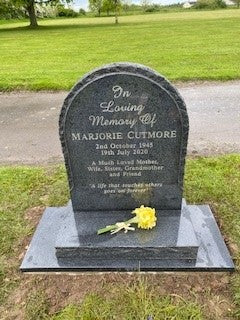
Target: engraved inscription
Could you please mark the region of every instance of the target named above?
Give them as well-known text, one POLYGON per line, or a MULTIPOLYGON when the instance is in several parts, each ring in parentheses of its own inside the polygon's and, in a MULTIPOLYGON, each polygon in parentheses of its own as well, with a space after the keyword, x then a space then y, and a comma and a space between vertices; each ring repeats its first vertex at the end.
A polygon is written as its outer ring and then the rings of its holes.
POLYGON ((88 74, 76 84, 65 101, 60 118, 60 134, 69 180, 72 204, 74 211, 101 211, 129 210, 142 204, 160 209, 180 210, 182 202, 182 187, 184 163, 186 151, 188 131, 188 119, 184 103, 177 91, 169 82, 155 72, 143 66, 126 63, 116 63, 94 71, 88 74))
POLYGON ((89 124, 88 128, 93 128, 94 130, 86 132, 71 131, 71 140, 76 143, 86 143, 85 149, 89 149, 88 144, 94 143, 93 147, 96 152, 96 157, 102 160, 90 159, 85 168, 91 175, 100 174, 106 175, 108 181, 114 180, 108 183, 99 183, 95 184, 89 183, 90 189, 96 189, 105 194, 127 194, 134 193, 139 194, 149 192, 149 188, 155 187, 160 188, 163 186, 163 182, 151 182, 146 183, 140 182, 130 183, 126 183, 129 178, 136 178, 141 180, 145 175, 149 173, 161 175, 165 170, 165 166, 157 159, 153 159, 151 150, 155 149, 155 141, 162 140, 176 140, 177 136, 177 128, 168 128, 154 127, 159 120, 157 113, 151 110, 151 108, 143 103, 139 103, 135 101, 131 91, 117 84, 111 87, 112 97, 110 100, 100 101, 97 107, 98 113, 91 113, 88 117, 89 124), (97 132, 95 128, 104 128, 109 127, 108 131, 102 130, 97 132), (120 178, 121 183, 114 183, 116 178, 120 178))

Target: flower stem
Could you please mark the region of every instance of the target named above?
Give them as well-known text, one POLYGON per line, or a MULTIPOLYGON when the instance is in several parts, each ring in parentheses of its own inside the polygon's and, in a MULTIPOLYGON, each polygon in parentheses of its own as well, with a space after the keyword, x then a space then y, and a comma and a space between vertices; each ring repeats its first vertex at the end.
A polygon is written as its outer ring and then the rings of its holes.
POLYGON ((104 228, 98 230, 97 233, 99 235, 105 233, 114 229, 117 228, 116 225, 111 225, 107 226, 104 228))
MULTIPOLYGON (((110 231, 118 228, 116 224, 112 225, 109 225, 104 228, 98 230, 97 233, 99 235, 110 231)), ((123 222, 126 224, 137 223, 138 221, 137 222, 137 217, 133 217, 135 218, 132 218, 126 221, 123 222)))

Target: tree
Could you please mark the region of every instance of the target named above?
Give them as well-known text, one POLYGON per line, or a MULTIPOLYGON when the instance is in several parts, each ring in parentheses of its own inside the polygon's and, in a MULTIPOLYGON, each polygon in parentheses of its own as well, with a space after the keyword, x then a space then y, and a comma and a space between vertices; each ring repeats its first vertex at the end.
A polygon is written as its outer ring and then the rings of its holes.
POLYGON ((114 3, 112 0, 103 0, 102 7, 102 11, 107 12, 108 17, 109 15, 109 14, 112 10, 113 12, 115 8, 114 3))
POLYGON ((101 0, 89 0, 89 6, 91 11, 93 11, 97 12, 98 16, 100 17, 102 9, 103 1, 101 0))
POLYGON ((238 10, 240 7, 240 0, 233 0, 233 1, 237 6, 238 10))
POLYGON ((9 0, 0 0, 0 19, 11 19, 22 18, 26 16, 26 11, 22 8, 18 8, 9 0))
POLYGON ((114 2, 115 17, 115 24, 118 24, 118 17, 119 11, 121 7, 121 0, 113 0, 114 2))
POLYGON ((102 11, 106 11, 109 16, 109 14, 110 11, 114 11, 115 15, 115 23, 118 24, 118 14, 121 7, 121 0, 89 0, 89 6, 92 12, 93 11, 94 11, 98 13, 98 16, 100 16, 102 11))
POLYGON ((143 10, 144 11, 148 10, 147 9, 151 4, 151 0, 141 0, 140 4, 141 2, 141 6, 143 10))
POLYGON ((130 10, 131 6, 132 5, 131 0, 122 0, 122 7, 125 12, 129 11, 130 10))
POLYGON ((197 0, 196 4, 193 6, 197 9, 210 9, 225 8, 227 7, 226 2, 225 4, 224 0, 197 0))
MULTIPOLYGON (((29 18, 30 22, 30 26, 31 28, 35 28, 38 26, 36 12, 36 4, 40 5, 47 4, 56 5, 62 2, 61 0, 11 0, 11 1, 15 6, 22 7, 27 11, 29 18)), ((64 0, 65 3, 67 3, 71 2, 71 0, 64 0)))

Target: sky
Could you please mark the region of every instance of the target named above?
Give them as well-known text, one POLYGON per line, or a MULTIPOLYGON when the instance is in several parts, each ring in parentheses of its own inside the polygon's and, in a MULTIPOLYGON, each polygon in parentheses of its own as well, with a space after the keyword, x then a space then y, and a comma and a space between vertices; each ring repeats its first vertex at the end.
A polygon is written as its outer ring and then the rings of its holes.
MULTIPOLYGON (((87 10, 88 8, 88 0, 73 0, 73 5, 72 5, 77 12, 80 8, 84 8, 82 9, 87 10)), ((182 2, 184 1, 178 0, 154 0, 150 2, 163 5, 173 4, 174 3, 182 2)), ((140 0, 133 0, 130 2, 137 4, 141 3, 140 2, 140 0)))

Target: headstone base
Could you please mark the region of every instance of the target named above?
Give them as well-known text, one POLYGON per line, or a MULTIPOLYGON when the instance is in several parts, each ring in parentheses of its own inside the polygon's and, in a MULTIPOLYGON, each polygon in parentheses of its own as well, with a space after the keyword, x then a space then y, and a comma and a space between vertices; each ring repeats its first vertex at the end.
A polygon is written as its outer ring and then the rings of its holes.
POLYGON ((56 242, 56 255, 59 260, 70 259, 76 259, 80 261, 92 259, 97 262, 99 260, 138 260, 140 264, 146 260, 160 260, 164 259, 177 260, 192 260, 196 261, 199 245, 191 222, 189 219, 189 213, 186 205, 184 205, 182 210, 157 210, 158 219, 156 227, 150 230, 137 229, 133 232, 130 231, 126 234, 122 231, 111 236, 110 232, 101 235, 97 235, 97 230, 107 225, 112 224, 130 219, 133 215, 128 211, 118 211, 108 212, 104 211, 92 212, 78 212, 74 213, 69 205, 68 214, 61 227, 56 242))
POLYGON ((56 208, 47 208, 44 213, 20 268, 23 272, 96 271, 234 271, 234 265, 209 207, 205 205, 184 205, 180 216, 176 210, 167 215, 163 211, 158 217, 158 226, 151 230, 137 230, 126 234, 120 233, 113 236, 109 234, 96 235, 96 229, 112 223, 124 219, 122 212, 118 212, 113 215, 99 212, 91 213, 73 213, 71 206, 56 208), (87 214, 91 214, 91 225, 86 222, 87 214), (96 224, 95 221, 101 221, 101 225, 96 224), (161 225, 165 226, 161 230, 161 225))

